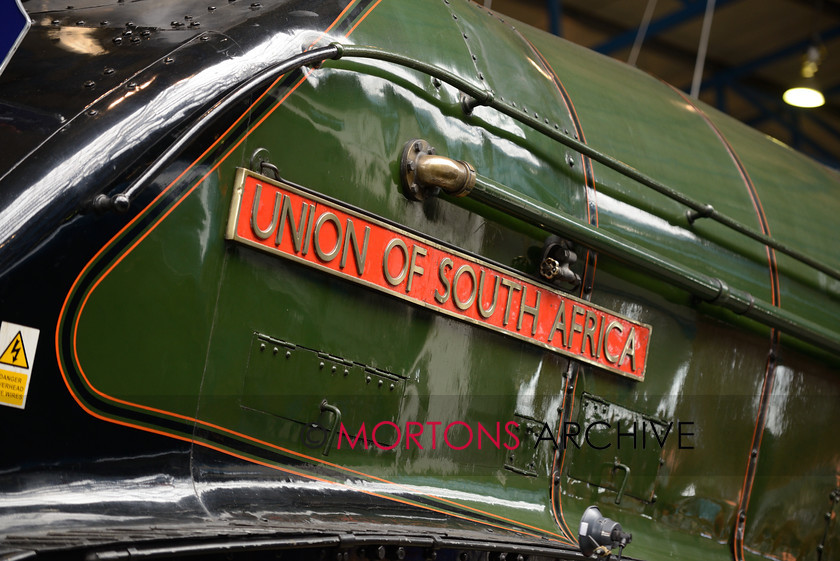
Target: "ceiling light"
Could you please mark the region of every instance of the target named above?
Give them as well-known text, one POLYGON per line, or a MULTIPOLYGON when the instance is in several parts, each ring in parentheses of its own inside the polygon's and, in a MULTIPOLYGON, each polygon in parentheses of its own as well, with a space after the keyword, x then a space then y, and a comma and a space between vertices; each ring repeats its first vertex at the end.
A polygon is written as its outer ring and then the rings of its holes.
POLYGON ((810 45, 804 56, 801 71, 801 79, 790 88, 784 92, 783 99, 787 104, 798 107, 807 108, 813 108, 822 106, 825 102, 824 97, 819 88, 815 75, 822 60, 823 54, 823 50, 815 45, 810 45))

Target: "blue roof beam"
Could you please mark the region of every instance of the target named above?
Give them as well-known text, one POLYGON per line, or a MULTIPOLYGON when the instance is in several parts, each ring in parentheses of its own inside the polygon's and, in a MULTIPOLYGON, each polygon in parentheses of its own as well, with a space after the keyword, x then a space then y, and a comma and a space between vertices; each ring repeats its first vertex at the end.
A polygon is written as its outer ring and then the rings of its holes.
MULTIPOLYGON (((645 39, 647 39, 668 31, 692 19, 702 17, 705 13, 707 0, 685 0, 683 3, 684 7, 662 17, 650 22, 645 39)), ((634 28, 621 33, 599 45, 594 47, 594 50, 604 54, 610 55, 619 50, 632 46, 638 33, 638 28, 634 28)), ((715 10, 729 4, 739 0, 717 0, 715 10)))

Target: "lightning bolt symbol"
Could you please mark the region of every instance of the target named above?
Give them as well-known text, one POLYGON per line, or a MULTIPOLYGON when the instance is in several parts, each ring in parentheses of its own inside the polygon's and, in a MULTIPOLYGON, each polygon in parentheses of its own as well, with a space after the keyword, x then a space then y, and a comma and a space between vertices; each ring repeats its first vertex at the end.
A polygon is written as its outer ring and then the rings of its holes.
POLYGON ((15 339, 14 345, 11 351, 11 352, 13 356, 13 362, 17 362, 18 358, 18 356, 21 350, 20 341, 19 339, 15 339))

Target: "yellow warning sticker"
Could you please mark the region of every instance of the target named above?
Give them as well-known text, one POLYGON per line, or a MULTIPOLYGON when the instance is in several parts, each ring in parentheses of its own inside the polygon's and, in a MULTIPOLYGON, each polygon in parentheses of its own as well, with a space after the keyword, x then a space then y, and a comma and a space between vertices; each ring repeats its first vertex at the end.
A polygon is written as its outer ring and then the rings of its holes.
POLYGON ((21 333, 19 330, 18 332, 0 357, 0 363, 13 366, 17 366, 28 370, 28 363, 21 333))
POLYGON ((28 384, 28 375, 8 371, 0 369, 0 403, 22 408, 28 384))
POLYGON ((21 409, 25 408, 28 395, 39 335, 38 329, 3 321, 0 325, 0 371, 0 404, 21 409))

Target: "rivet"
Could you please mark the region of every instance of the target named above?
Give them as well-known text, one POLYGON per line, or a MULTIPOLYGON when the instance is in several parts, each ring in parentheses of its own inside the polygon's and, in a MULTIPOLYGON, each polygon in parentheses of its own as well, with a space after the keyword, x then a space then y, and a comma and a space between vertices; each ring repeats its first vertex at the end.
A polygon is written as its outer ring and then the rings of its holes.
POLYGON ((129 37, 132 35, 132 31, 129 29, 126 30, 121 34, 125 37, 129 37))
POLYGON ((122 37, 117 36, 119 37, 113 37, 113 43, 117 44, 121 44, 122 42, 122 37))
POLYGON ((549 119, 545 118, 544 121, 545 124, 549 124, 549 119))
POLYGON ((575 166, 574 165, 574 160, 572 156, 568 154, 567 153, 566 159, 567 157, 567 164, 571 167, 575 166))
POLYGON ((534 112, 534 117, 535 119, 539 119, 539 116, 537 112, 534 112))
POLYGON ((512 101, 511 104, 512 107, 515 108, 516 108, 516 106, 515 102, 512 101))
POLYGON ((140 37, 135 36, 131 38, 131 42, 134 43, 138 43, 141 41, 140 37))
POLYGON ((479 73, 479 78, 480 80, 484 80, 484 76, 483 73, 479 73))
POLYGON ((254 2, 249 6, 253 9, 257 9, 261 8, 261 3, 257 2, 254 2))
POLYGON ((370 383, 371 381, 371 376, 369 375, 365 377, 367 378, 365 379, 366 383, 370 383))
POLYGON ((91 80, 88 80, 83 84, 85 88, 92 88, 95 86, 95 82, 91 80))
POLYGON ((260 346, 260 351, 264 351, 266 347, 267 346, 263 343, 261 343, 260 346))
POLYGON ((453 19, 457 20, 458 18, 459 17, 455 14, 453 14, 453 19))
POLYGON ((325 365, 323 361, 319 362, 319 369, 323 369, 325 365))
POLYGON ((202 35, 200 38, 201 41, 209 41, 210 37, 207 35, 202 35))
POLYGON ((287 359, 291 357, 291 353, 288 349, 285 354, 285 356, 287 359))
POLYGON ((83 20, 78 20, 76 23, 76 25, 81 26, 85 24, 85 21, 83 20))
POLYGON ((100 25, 103 26, 105 26, 109 24, 110 23, 106 20, 102 20, 104 21, 100 21, 100 25))
POLYGON ((477 56, 473 54, 472 56, 472 60, 475 61, 477 61, 477 56))
POLYGON ((190 27, 198 27, 200 26, 200 22, 198 21, 193 21, 190 23, 190 27))
POLYGON ((166 57, 164 60, 164 64, 170 64, 174 62, 174 59, 171 57, 166 57))
POLYGON ((379 379, 381 380, 378 380, 378 387, 382 387, 383 383, 383 380, 379 379))
POLYGON ((134 22, 130 21, 129 21, 124 25, 129 29, 136 29, 137 27, 137 26, 134 22))
POLYGON ((152 33, 148 30, 144 30, 141 32, 141 36, 145 38, 149 37, 151 34, 152 33))
POLYGON ((279 350, 279 348, 275 346, 274 348, 273 346, 273 353, 274 355, 278 354, 279 350))
POLYGON ((130 82, 126 85, 126 89, 133 91, 134 90, 137 88, 137 83, 135 82, 130 82))
POLYGON ((746 517, 746 516, 745 512, 741 511, 739 514, 739 521, 741 522, 745 521, 746 517))
POLYGON ((335 373, 337 370, 337 368, 334 364, 331 368, 332 373, 335 373))
POLYGON ((193 16, 191 15, 186 15, 185 14, 184 19, 188 21, 193 19, 193 16))
POLYGON ((584 292, 587 293, 587 294, 592 292, 592 285, 586 285, 584 288, 584 292))
POLYGON ((559 125, 555 123, 554 126, 555 129, 559 130, 559 125))
POLYGON ((756 449, 752 449, 751 452, 751 457, 755 458, 758 454, 758 450, 756 449))
POLYGON ((55 19, 51 21, 52 25, 58 25, 60 24, 60 20, 59 19, 55 19))
POLYGON ((349 374, 349 369, 344 369, 344 376, 348 376, 349 374))
POLYGON ((214 6, 208 6, 208 8, 207 8, 209 12, 212 12, 216 10, 216 7, 214 6))
POLYGON ((389 388, 392 392, 395 388, 395 384, 393 383, 391 383, 389 387, 389 388))
POLYGON ((98 114, 98 111, 95 109, 89 109, 86 114, 89 116, 94 116, 98 114))
POLYGON ((432 80, 432 84, 435 88, 439 88, 440 87, 442 83, 441 82, 438 78, 433 78, 432 80))

